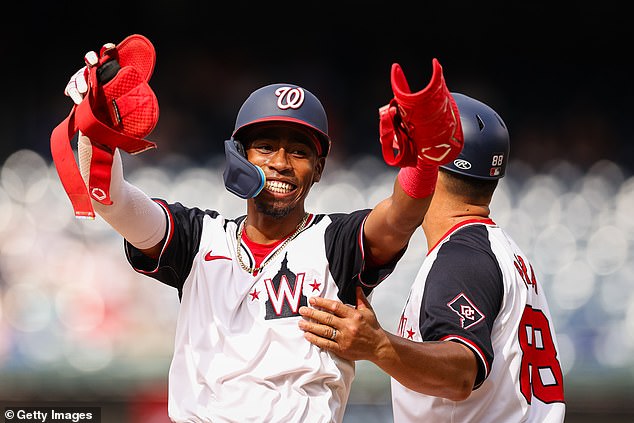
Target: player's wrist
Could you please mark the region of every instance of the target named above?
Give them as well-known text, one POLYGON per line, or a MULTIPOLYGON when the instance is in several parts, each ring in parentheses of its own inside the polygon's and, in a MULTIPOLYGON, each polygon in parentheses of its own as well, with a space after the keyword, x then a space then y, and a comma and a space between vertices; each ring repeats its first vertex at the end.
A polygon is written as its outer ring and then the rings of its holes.
POLYGON ((416 166, 409 166, 401 168, 397 176, 398 183, 406 194, 413 198, 424 198, 432 195, 435 190, 436 183, 438 175, 438 166, 423 163, 419 161, 416 166))

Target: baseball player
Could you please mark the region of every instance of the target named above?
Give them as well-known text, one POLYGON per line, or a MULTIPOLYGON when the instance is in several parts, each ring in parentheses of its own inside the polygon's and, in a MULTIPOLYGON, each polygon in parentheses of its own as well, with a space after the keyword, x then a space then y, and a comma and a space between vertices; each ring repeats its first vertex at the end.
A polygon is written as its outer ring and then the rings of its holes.
POLYGON ((433 199, 422 224, 428 246, 428 253, 412 286, 401 316, 396 336, 383 330, 363 293, 359 291, 355 310, 315 296, 309 303, 313 308, 303 307, 299 313, 310 319, 299 322, 310 342, 349 360, 370 360, 391 376, 393 414, 395 422, 563 422, 565 413, 563 377, 555 332, 544 291, 528 258, 503 229, 490 218, 489 205, 498 182, 505 174, 509 152, 509 134, 501 117, 487 105, 465 95, 453 93, 460 112, 465 146, 457 159, 442 166, 433 199), (336 340, 324 338, 322 334, 337 330, 336 340))
MULTIPOLYGON (((319 99, 302 86, 288 83, 269 84, 254 91, 240 107, 231 139, 225 141, 226 167, 223 175, 227 190, 246 200, 246 216, 228 217, 215 210, 205 210, 151 198, 124 179, 119 149, 108 149, 109 139, 91 139, 80 133, 78 151, 81 174, 89 185, 93 153, 111 150, 112 158, 108 204, 92 200, 96 212, 125 238, 125 253, 133 269, 177 289, 180 301, 173 357, 169 372, 168 416, 175 422, 342 422, 354 373, 354 362, 324 351, 307 342, 298 326, 300 308, 317 296, 344 303, 355 303, 357 286, 367 294, 392 272, 429 206, 442 158, 456 156, 462 147, 461 135, 452 100, 436 65, 429 91, 436 97, 409 105, 410 112, 447 117, 447 124, 437 125, 426 136, 424 125, 418 125, 415 137, 403 137, 402 129, 392 127, 392 118, 399 115, 396 103, 386 109, 382 126, 385 132, 393 129, 394 143, 416 142, 416 148, 436 148, 436 143, 425 147, 425 142, 436 142, 439 126, 447 135, 438 148, 444 149, 441 160, 417 161, 400 169, 391 196, 371 208, 347 213, 320 214, 305 210, 305 201, 313 184, 320 180, 331 145, 326 114, 319 99)), ((65 93, 79 103, 86 89, 85 72, 79 71, 70 80, 65 93)), ((87 66, 96 66, 95 53, 89 52, 87 66)), ((327 335, 337 340, 336 330, 327 335)))

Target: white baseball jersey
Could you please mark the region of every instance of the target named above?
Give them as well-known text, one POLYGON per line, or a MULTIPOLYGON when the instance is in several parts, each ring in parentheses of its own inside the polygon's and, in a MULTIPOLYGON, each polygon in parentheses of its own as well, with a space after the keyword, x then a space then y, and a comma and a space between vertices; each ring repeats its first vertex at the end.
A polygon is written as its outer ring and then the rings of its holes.
POLYGON ((472 350, 478 362, 478 372, 473 392, 466 400, 457 402, 438 397, 424 395, 408 389, 393 379, 391 383, 394 421, 399 423, 414 422, 540 422, 563 422, 565 413, 563 379, 555 332, 544 292, 527 257, 507 234, 490 219, 463 222, 450 230, 429 252, 413 284, 400 321, 398 332, 400 336, 416 341, 448 341, 461 342, 472 350))
POLYGON ((246 239, 236 240, 239 225, 245 217, 226 219, 214 211, 185 207, 178 203, 168 205, 158 199, 168 215, 169 226, 164 248, 158 261, 150 260, 126 242, 126 253, 134 269, 178 289, 180 301, 173 357, 169 373, 169 416, 175 422, 342 422, 354 374, 354 362, 343 360, 309 343, 298 326, 300 306, 307 305, 309 296, 320 296, 354 304, 356 284, 363 284, 368 292, 393 271, 395 262, 380 268, 364 270, 362 229, 369 210, 362 210, 348 214, 310 215, 303 230, 285 246, 280 244, 266 255, 276 255, 255 276, 244 270, 238 262, 237 248, 241 248, 241 256, 247 266, 252 266, 263 247, 246 239))

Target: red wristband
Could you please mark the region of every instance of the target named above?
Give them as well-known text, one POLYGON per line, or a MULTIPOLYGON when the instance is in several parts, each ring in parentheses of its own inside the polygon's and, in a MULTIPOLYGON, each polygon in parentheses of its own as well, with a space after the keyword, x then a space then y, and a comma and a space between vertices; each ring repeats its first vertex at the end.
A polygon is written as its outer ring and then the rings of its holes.
POLYGON ((423 164, 419 161, 417 166, 410 166, 401 168, 397 177, 399 183, 407 195, 413 198, 425 198, 432 194, 435 190, 438 173, 438 166, 423 164))

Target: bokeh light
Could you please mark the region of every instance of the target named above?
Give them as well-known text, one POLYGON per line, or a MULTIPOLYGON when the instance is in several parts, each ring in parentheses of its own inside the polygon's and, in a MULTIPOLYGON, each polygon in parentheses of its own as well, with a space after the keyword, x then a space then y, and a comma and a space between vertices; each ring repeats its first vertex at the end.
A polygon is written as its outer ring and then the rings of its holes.
MULTIPOLYGON (((113 389, 105 375, 120 374, 123 368, 131 379, 145 380, 164 379, 171 358, 178 303, 176 290, 134 272, 125 259, 122 239, 99 216, 94 220, 77 220, 52 166, 34 151, 21 150, 9 157, 0 170, 0 371, 16 374, 47 374, 61 367, 70 380, 62 389, 71 391, 72 374, 104 380, 100 389, 113 389)), ((634 181, 612 163, 602 162, 584 172, 564 162, 550 166, 551 172, 538 172, 522 162, 513 162, 511 173, 501 181, 492 203, 492 218, 507 230, 534 265, 537 276, 547 294, 560 344, 562 368, 567 375, 593 370, 616 377, 624 372, 634 372, 634 272, 633 255, 634 225, 630 216, 634 203, 634 181)), ((246 213, 244 202, 226 192, 222 180, 223 161, 210 161, 209 166, 193 166, 185 159, 163 166, 131 166, 126 178, 150 195, 189 205, 218 210, 230 218, 246 213)), ((307 210, 315 212, 345 212, 373 206, 392 192, 396 171, 375 157, 365 156, 344 164, 331 159, 320 183, 315 184, 307 202, 307 210)), ((427 251, 425 236, 419 229, 393 275, 375 290, 372 299, 382 325, 393 332, 411 284, 427 251)), ((355 399, 375 399, 376 387, 355 385, 355 399)), ((378 370, 365 366, 363 372, 377 371, 375 377, 385 381, 378 370)), ((13 389, 0 382, 0 390, 13 389)), ((33 379, 25 378, 25 390, 33 379)))

